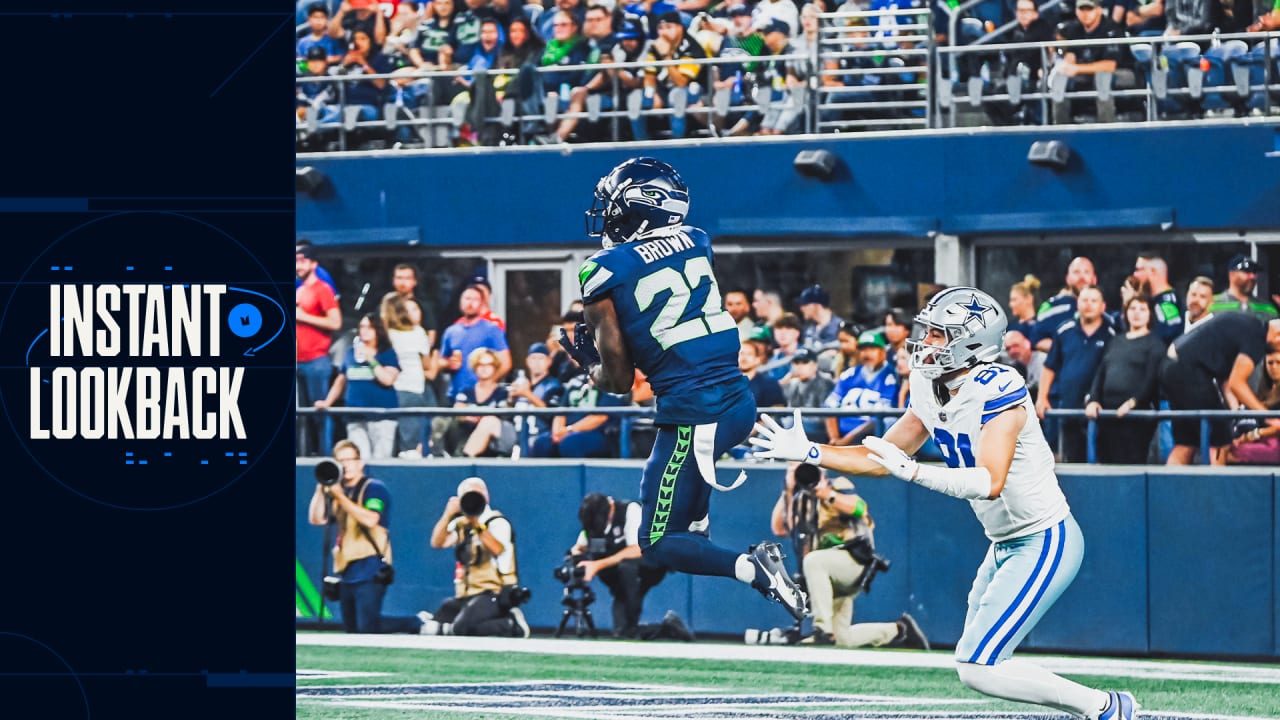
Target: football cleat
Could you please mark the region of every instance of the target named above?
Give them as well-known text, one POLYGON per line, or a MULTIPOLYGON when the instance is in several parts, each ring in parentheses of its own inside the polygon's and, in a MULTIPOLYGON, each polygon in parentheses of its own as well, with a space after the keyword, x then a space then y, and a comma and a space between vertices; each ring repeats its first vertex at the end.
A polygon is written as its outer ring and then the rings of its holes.
POLYGON ((764 542, 750 549, 750 557, 756 571, 756 579, 750 584, 765 597, 780 602, 797 621, 803 619, 807 613, 807 599, 805 594, 790 577, 782 563, 783 556, 778 543, 764 542))
POLYGON ((907 648, 916 648, 924 650, 930 650, 930 645, 928 640, 913 617, 904 612, 897 622, 901 629, 899 637, 891 644, 907 648))
POLYGON ((1098 720, 1133 720, 1140 706, 1129 692, 1109 692, 1110 699, 1107 709, 1098 716, 1098 720))

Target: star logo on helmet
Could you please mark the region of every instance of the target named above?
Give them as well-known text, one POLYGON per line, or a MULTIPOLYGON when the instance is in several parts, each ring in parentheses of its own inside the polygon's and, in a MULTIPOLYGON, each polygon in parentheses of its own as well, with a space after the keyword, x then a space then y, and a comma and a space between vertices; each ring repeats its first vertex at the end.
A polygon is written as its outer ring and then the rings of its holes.
POLYGON ((971 295, 971 298, 968 304, 959 306, 968 312, 965 318, 966 323, 971 319, 976 319, 981 323, 983 327, 987 327, 987 323, 985 319, 985 313, 992 308, 981 303, 975 295, 971 295))

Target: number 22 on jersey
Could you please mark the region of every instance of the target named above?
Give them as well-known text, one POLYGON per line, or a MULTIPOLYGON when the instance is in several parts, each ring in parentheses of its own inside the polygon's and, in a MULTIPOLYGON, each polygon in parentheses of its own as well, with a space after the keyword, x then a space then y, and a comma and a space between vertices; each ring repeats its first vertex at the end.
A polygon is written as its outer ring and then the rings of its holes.
POLYGON ((668 299, 651 326, 651 334, 664 351, 680 343, 735 328, 735 324, 731 316, 722 308, 722 299, 708 257, 694 257, 687 260, 682 272, 672 267, 665 267, 640 279, 635 288, 635 298, 640 311, 646 311, 661 292, 670 291, 668 299), (701 315, 682 322, 680 320, 688 305, 693 291, 699 288, 704 278, 710 283, 701 315))

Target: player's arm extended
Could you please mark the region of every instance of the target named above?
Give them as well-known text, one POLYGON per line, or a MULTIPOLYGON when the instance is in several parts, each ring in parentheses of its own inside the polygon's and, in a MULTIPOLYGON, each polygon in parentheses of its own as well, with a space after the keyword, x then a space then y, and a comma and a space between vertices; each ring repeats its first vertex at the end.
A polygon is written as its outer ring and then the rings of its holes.
MULTIPOLYGON (((805 436, 799 410, 795 410, 792 428, 783 429, 767 415, 762 416, 762 422, 755 427, 759 434, 748 441, 764 450, 755 454, 759 457, 799 461, 850 474, 880 476, 889 474, 885 468, 868 457, 868 449, 863 446, 837 446, 812 443, 805 436)), ((909 408, 904 414, 886 433, 883 439, 909 454, 916 452, 928 438, 927 429, 909 408)))
POLYGON ((979 450, 974 467, 947 468, 920 464, 893 445, 878 438, 867 438, 863 444, 871 451, 868 457, 898 477, 950 496, 969 500, 997 498, 1002 492, 1015 451, 1018 435, 1027 420, 1025 406, 1018 406, 999 414, 983 426, 980 437, 979 450))
POLYGON ((621 333, 615 307, 611 299, 606 297, 585 306, 584 311, 585 318, 592 329, 602 362, 592 371, 592 378, 597 388, 603 391, 618 394, 624 394, 630 391, 634 381, 634 365, 621 333))

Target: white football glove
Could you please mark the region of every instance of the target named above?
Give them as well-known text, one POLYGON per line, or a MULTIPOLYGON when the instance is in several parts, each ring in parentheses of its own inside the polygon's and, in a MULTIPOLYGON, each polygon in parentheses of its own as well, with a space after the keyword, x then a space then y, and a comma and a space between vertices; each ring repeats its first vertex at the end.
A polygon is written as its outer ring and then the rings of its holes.
POLYGON ((756 457, 789 461, 804 462, 815 466, 820 464, 822 454, 819 446, 808 439, 804 431, 800 411, 796 409, 793 414, 793 425, 789 428, 783 428, 768 414, 761 415, 761 422, 755 424, 755 430, 760 435, 750 437, 748 442, 762 449, 755 453, 756 457))
POLYGON ((861 444, 869 450, 867 457, 883 467, 896 477, 908 481, 914 481, 917 475, 919 464, 894 444, 879 437, 865 437, 861 444))

